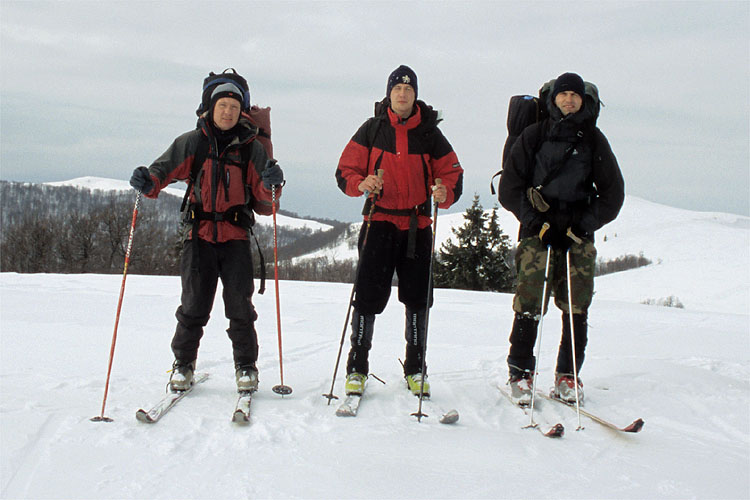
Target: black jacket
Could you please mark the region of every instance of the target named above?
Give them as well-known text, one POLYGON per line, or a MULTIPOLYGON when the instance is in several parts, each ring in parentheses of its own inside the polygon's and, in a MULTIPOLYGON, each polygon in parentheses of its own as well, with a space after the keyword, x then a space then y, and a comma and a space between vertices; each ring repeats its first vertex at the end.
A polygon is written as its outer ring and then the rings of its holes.
POLYGON ((605 136, 595 125, 596 117, 586 106, 577 113, 563 117, 559 109, 549 102, 550 117, 543 121, 527 127, 515 142, 504 165, 499 185, 499 202, 508 210, 515 214, 520 223, 519 239, 538 234, 544 221, 549 222, 553 229, 564 232, 570 226, 578 236, 593 240, 594 231, 616 218, 624 201, 624 181, 616 159, 605 136), (527 196, 527 189, 538 186, 550 209, 543 213, 533 208, 527 196))

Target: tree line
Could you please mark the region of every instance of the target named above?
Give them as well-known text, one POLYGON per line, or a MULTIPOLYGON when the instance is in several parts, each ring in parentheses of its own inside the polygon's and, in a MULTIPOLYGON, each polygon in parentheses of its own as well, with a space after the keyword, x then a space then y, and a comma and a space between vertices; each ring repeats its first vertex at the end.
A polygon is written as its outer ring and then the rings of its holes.
MULTIPOLYGON (((122 273, 135 200, 134 192, 103 191, 67 186, 54 186, 0 181, 0 271, 28 273, 122 273)), ((514 245, 498 224, 497 207, 486 213, 475 194, 472 206, 464 212, 464 225, 452 229, 453 237, 436 249, 433 277, 435 287, 485 291, 512 292, 515 286, 514 245)), ((280 279, 353 283, 356 273, 356 259, 298 258, 317 250, 333 246, 343 240, 356 247, 358 229, 356 225, 335 221, 317 219, 330 225, 328 230, 316 231, 278 226, 277 233, 280 279)), ((178 275, 180 253, 187 228, 182 226, 180 212, 181 198, 166 194, 154 200, 141 199, 128 272, 133 274, 178 275)), ((273 276, 273 226, 256 224, 253 229, 253 250, 257 276, 261 275, 259 246, 264 257, 267 275, 273 276)), ((597 274, 616 272, 652 263, 642 255, 597 262, 597 274)), ((285 215, 300 217, 291 212, 279 211, 285 215)))

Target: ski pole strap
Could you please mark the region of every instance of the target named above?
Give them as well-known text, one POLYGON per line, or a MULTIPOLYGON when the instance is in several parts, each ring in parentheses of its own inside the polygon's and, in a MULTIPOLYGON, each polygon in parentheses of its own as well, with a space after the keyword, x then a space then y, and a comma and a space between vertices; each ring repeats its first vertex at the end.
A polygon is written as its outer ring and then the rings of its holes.
POLYGON ((252 228, 249 228, 249 232, 253 237, 256 243, 257 250, 258 250, 260 269, 260 287, 258 291, 258 294, 262 295, 265 291, 266 273, 266 269, 264 256, 262 251, 257 237, 253 232, 252 228))

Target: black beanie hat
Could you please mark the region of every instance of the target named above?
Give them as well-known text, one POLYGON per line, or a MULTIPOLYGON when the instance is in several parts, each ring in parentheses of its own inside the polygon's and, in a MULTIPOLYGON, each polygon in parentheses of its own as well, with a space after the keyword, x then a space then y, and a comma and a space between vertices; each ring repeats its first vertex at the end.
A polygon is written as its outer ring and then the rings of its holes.
POLYGON ((388 79, 386 96, 389 97, 393 87, 398 84, 409 84, 414 90, 416 99, 418 91, 416 74, 412 69, 405 65, 401 65, 391 73, 388 79))
POLYGON ((218 85, 211 94, 210 105, 210 110, 213 111, 215 104, 220 98, 229 97, 239 101, 241 108, 243 107, 243 94, 241 89, 232 83, 229 82, 218 85))
POLYGON ((554 84, 551 96, 552 102, 554 102, 556 95, 562 92, 569 91, 577 93, 582 99, 585 95, 585 85, 583 79, 578 74, 572 73, 564 73, 557 78, 554 84))

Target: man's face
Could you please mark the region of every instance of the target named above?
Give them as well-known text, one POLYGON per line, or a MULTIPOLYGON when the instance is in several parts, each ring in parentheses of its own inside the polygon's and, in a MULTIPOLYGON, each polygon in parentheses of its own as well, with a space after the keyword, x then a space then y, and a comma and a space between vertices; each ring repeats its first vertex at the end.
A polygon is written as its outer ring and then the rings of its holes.
POLYGON ((218 99, 213 110, 213 120, 216 127, 223 131, 231 130, 238 122, 241 111, 240 103, 236 99, 229 97, 223 97, 218 99))
POLYGON ((561 111, 565 117, 569 114, 578 112, 581 108, 583 103, 582 97, 576 93, 571 91, 565 91, 557 94, 555 98, 555 104, 561 111))
POLYGON ((415 91, 411 85, 401 83, 395 85, 392 89, 390 94, 391 106, 394 112, 403 118, 407 118, 410 116, 415 100, 415 91))

